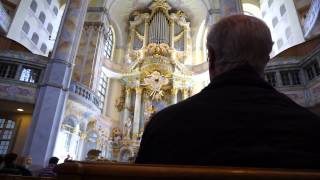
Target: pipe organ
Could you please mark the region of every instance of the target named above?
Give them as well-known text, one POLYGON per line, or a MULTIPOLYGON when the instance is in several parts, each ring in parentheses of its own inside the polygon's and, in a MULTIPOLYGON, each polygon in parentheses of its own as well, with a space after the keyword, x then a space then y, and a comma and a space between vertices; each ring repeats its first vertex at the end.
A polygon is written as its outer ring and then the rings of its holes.
MULTIPOLYGON (((190 24, 185 13, 179 10, 172 10, 170 5, 164 0, 154 0, 147 9, 140 11, 134 11, 129 18, 129 28, 127 61, 128 67, 126 74, 122 79, 124 86, 123 96, 124 102, 123 118, 120 124, 121 128, 115 130, 115 132, 122 132, 123 141, 134 149, 138 149, 140 138, 146 125, 153 114, 169 105, 176 103, 187 98, 191 94, 192 80, 192 73, 184 63, 186 59, 191 58, 191 47, 190 24)), ((121 151, 120 153, 120 162, 121 160, 121 151)))

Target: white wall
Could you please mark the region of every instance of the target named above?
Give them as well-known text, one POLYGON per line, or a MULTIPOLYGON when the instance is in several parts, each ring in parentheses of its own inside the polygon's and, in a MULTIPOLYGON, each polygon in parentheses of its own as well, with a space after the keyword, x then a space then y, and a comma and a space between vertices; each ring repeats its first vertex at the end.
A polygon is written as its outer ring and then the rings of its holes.
POLYGON ((305 41, 304 39, 302 30, 297 13, 293 0, 263 0, 260 7, 262 14, 262 18, 267 24, 271 31, 273 40, 274 42, 273 51, 271 55, 272 57, 276 55, 282 51, 297 44, 301 43, 305 41), (285 13, 281 16, 280 8, 283 4, 286 10, 285 13), (274 18, 278 19, 277 25, 273 26, 272 22, 274 18), (269 8, 269 2, 272 2, 270 6, 269 8), (282 39, 282 45, 280 44, 282 39))
POLYGON ((61 7, 58 0, 52 0, 51 5, 48 4, 47 0, 34 0, 37 4, 37 8, 35 13, 30 7, 33 0, 24 0, 20 2, 18 7, 14 18, 13 19, 8 32, 7 37, 21 44, 31 51, 32 53, 45 56, 48 56, 48 53, 52 50, 56 37, 57 32, 59 28, 60 23, 64 8, 64 6, 61 7), (22 27, 25 21, 29 23, 30 29, 27 34, 22 31, 22 27), (33 33, 37 33, 39 37, 39 42, 36 44, 31 40, 33 33), (50 22, 53 26, 53 29, 51 37, 51 41, 49 38, 50 34, 47 30, 47 27, 50 22), (46 16, 44 24, 39 20, 39 15, 42 11, 46 16), (44 44, 47 46, 47 50, 43 53, 40 49, 42 44, 44 44), (54 10, 53 12, 54 7, 58 7, 58 15, 55 15, 54 10))

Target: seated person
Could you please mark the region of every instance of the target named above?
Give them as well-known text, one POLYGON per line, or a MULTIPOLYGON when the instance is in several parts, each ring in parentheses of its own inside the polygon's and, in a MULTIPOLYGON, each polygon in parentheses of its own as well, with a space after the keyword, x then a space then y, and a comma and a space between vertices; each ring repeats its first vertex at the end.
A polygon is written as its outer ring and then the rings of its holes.
POLYGON ((320 118, 306 109, 298 105, 286 96, 276 90, 264 80, 264 68, 268 61, 273 44, 270 31, 264 22, 254 17, 243 15, 233 15, 222 19, 212 27, 207 38, 207 44, 209 60, 209 71, 211 83, 199 93, 181 102, 166 108, 155 115, 148 124, 143 135, 139 152, 136 159, 136 163, 205 165, 228 166, 253 167, 293 168, 320 168, 320 145, 318 141, 320 137, 320 118))
POLYGON ((8 153, 10 154, 6 154, 4 158, 4 164, 2 168, 0 169, 0 173, 5 174, 19 175, 28 176, 32 176, 32 175, 31 171, 24 167, 20 165, 16 164, 16 162, 18 155, 14 153, 8 153))
POLYGON ((38 175, 38 176, 43 177, 55 177, 57 175, 55 169, 56 168, 59 161, 59 158, 55 157, 51 157, 49 160, 49 162, 48 166, 40 170, 39 174, 38 175))

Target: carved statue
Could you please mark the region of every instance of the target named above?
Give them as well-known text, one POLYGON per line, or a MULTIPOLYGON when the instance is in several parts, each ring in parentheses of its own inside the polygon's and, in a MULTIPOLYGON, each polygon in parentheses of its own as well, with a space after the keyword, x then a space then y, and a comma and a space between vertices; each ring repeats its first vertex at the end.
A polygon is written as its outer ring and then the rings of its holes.
POLYGON ((130 139, 131 130, 132 126, 132 119, 130 116, 124 123, 124 137, 128 139, 130 139))

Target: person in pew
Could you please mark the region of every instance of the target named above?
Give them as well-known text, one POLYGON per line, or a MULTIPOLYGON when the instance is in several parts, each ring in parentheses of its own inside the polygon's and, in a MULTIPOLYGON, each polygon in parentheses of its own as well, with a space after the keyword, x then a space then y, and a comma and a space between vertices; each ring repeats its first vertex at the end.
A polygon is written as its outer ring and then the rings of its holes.
POLYGON ((17 164, 16 161, 18 157, 18 155, 14 153, 8 153, 10 154, 6 154, 4 158, 4 164, 2 168, 0 170, 0 174, 6 174, 19 175, 28 176, 32 176, 32 174, 30 170, 22 166, 17 164))
POLYGON ((234 15, 222 19, 210 29, 207 40, 209 63, 210 84, 199 93, 181 102, 166 108, 154 115, 147 126, 143 135, 139 151, 135 162, 149 164, 172 164, 203 165, 276 168, 320 168, 320 146, 318 142, 320 138, 320 118, 306 109, 298 105, 285 95, 277 91, 264 80, 264 67, 270 59, 269 55, 272 49, 273 44, 270 31, 265 23, 254 17, 243 15, 234 15))
POLYGON ((59 161, 59 158, 55 157, 51 157, 49 160, 49 162, 48 166, 40 170, 39 174, 37 175, 40 177, 55 177, 57 175, 56 172, 55 168, 56 168, 59 161))

